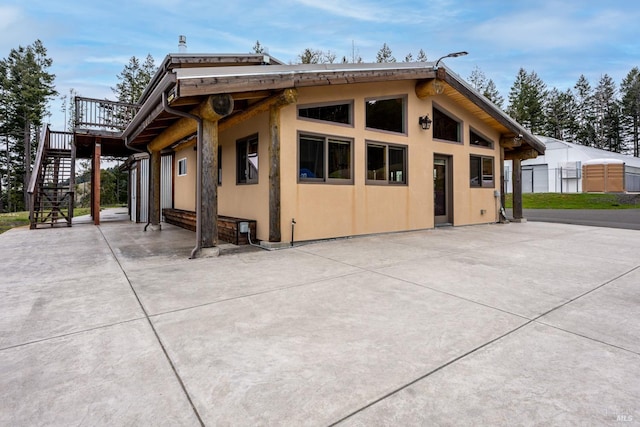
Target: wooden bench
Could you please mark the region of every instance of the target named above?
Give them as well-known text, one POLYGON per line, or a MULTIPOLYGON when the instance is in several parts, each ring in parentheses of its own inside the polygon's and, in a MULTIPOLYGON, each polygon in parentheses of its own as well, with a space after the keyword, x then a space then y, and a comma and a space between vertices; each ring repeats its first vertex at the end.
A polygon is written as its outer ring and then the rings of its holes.
MULTIPOLYGON (((252 242, 257 243, 256 229, 257 221, 240 218, 224 216, 218 216, 217 224, 218 228, 218 240, 238 245, 244 245, 249 244, 247 233, 240 233, 240 222, 248 222, 252 242)), ((196 213, 193 211, 165 208, 162 210, 165 222, 183 228, 194 231, 196 230, 196 213)))

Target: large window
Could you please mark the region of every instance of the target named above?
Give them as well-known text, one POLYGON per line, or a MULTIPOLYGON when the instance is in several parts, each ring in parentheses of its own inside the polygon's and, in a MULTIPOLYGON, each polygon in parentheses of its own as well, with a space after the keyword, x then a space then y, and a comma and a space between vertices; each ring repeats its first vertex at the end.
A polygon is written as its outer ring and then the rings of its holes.
POLYGON ((470 139, 469 141, 470 145, 478 146, 482 147, 493 148, 493 142, 486 138, 481 135, 473 130, 470 130, 470 139))
POLYGON ((348 139, 331 137, 321 135, 299 134, 299 165, 298 176, 300 182, 319 182, 342 183, 351 183, 353 179, 352 172, 352 141, 348 139))
POLYGON ((461 142, 461 123, 458 121, 434 106, 433 111, 433 138, 448 141, 457 142, 461 142))
POLYGON ((485 187, 494 188, 494 158, 492 157, 470 155, 470 187, 485 187))
POLYGON ((366 144, 367 180, 368 183, 384 184, 407 184, 407 147, 374 142, 366 144))
POLYGON ((242 184, 253 184, 258 183, 258 135, 254 135, 244 139, 238 140, 236 144, 237 154, 237 183, 242 184))
POLYGON ((387 98, 369 99, 365 101, 366 107, 366 128, 401 133, 406 133, 406 97, 394 97, 392 98, 387 98))
POLYGON ((316 120, 348 125, 353 125, 352 112, 352 102, 345 102, 343 103, 302 106, 298 108, 298 117, 305 119, 316 120))

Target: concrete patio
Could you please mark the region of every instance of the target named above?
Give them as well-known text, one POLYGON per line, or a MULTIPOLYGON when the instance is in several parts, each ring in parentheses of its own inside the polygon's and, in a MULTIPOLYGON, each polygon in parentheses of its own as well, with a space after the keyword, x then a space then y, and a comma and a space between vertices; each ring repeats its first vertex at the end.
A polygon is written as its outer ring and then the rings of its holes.
POLYGON ((161 232, 142 232, 143 225, 128 223, 119 211, 104 211, 100 227, 80 222, 71 228, 15 229, 0 235, 0 425, 150 425, 315 425, 615 425, 640 423, 640 231, 535 222, 449 228, 318 242, 275 251, 225 245, 219 258, 188 260, 195 234, 166 224, 161 232))

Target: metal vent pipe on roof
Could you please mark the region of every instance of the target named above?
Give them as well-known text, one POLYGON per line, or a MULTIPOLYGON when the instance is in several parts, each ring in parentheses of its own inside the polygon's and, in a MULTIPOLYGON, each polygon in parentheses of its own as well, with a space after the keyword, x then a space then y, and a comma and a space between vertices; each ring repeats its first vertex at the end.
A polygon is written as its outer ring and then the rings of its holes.
POLYGON ((186 36, 184 35, 179 35, 178 52, 181 53, 186 53, 187 49, 186 40, 186 36))

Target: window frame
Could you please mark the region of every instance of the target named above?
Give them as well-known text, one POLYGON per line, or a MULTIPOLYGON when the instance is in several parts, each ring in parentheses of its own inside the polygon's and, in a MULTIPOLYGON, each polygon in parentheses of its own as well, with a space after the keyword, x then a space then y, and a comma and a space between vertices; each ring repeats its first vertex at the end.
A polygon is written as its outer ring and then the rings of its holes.
POLYGON ((179 177, 183 176, 187 176, 187 157, 184 157, 177 160, 177 176, 179 177), (181 170, 181 165, 184 165, 183 170, 182 172, 181 170))
POLYGON ((333 125, 354 128, 354 101, 352 98, 351 100, 337 101, 326 102, 306 104, 300 105, 297 106, 297 119, 300 120, 333 125), (349 123, 336 122, 334 121, 300 116, 300 110, 306 109, 328 107, 335 106, 340 105, 348 105, 349 111, 348 115, 349 117, 349 123))
POLYGON ((217 185, 220 186, 222 185, 222 146, 218 144, 218 159, 217 157, 218 163, 218 180, 217 185))
POLYGON ((259 160, 259 134, 255 133, 246 137, 236 140, 236 185, 253 185, 259 183, 259 163, 257 163, 256 174, 253 178, 246 176, 246 172, 250 169, 249 154, 249 145, 255 141, 256 147, 256 156, 259 160), (240 170, 240 148, 241 144, 245 144, 244 163, 244 169, 245 177, 241 179, 240 170))
POLYGON ((432 104, 432 115, 433 119, 432 130, 432 136, 435 141, 457 144, 464 144, 464 122, 456 116, 445 109, 436 103, 434 101, 432 104), (457 123, 458 127, 457 131, 458 135, 458 140, 452 140, 448 139, 440 138, 435 135, 437 127, 436 109, 440 115, 441 114, 447 117, 453 121, 457 123))
POLYGON ((469 180, 470 188, 496 188, 496 177, 495 158, 492 156, 487 156, 475 154, 470 154, 469 169, 469 180), (484 165, 485 161, 491 161, 491 168, 492 172, 491 177, 491 185, 485 185, 484 172, 484 165), (479 159, 479 168, 480 176, 475 177, 471 175, 472 171, 472 163, 475 159, 479 159), (478 177, 478 184, 473 184, 473 179, 478 177))
POLYGON ((484 134, 478 131, 475 128, 471 127, 469 129, 469 145, 472 147, 478 147, 484 149, 494 149, 494 142, 491 138, 487 138, 484 134), (475 144, 474 142, 473 133, 480 139, 488 143, 490 145, 475 144))
POLYGON ((353 185, 354 181, 354 138, 310 132, 298 131, 297 138, 297 184, 324 184, 347 185, 353 185), (324 177, 320 178, 305 178, 301 177, 300 168, 301 154, 300 143, 302 137, 323 139, 323 171, 324 177), (337 142, 349 144, 349 149, 350 163, 349 167, 350 173, 350 178, 331 178, 329 175, 329 145, 332 140, 337 142))
POLYGON ((408 171, 409 167, 409 146, 406 145, 370 140, 365 140, 365 185, 398 186, 409 186, 409 175, 408 171), (384 166, 385 170, 385 179, 383 180, 369 178, 369 146, 385 147, 385 153, 384 166), (403 176, 402 181, 394 181, 390 180, 389 161, 390 157, 389 152, 390 149, 401 149, 403 152, 403 171, 402 169, 403 176))
POLYGON ((401 135, 408 136, 408 96, 406 93, 401 95, 394 95, 375 97, 368 97, 364 99, 364 123, 365 129, 369 131, 380 132, 396 135, 401 135), (394 100, 397 99, 402 99, 402 131, 396 131, 372 127, 367 125, 367 104, 372 101, 379 101, 394 100))

